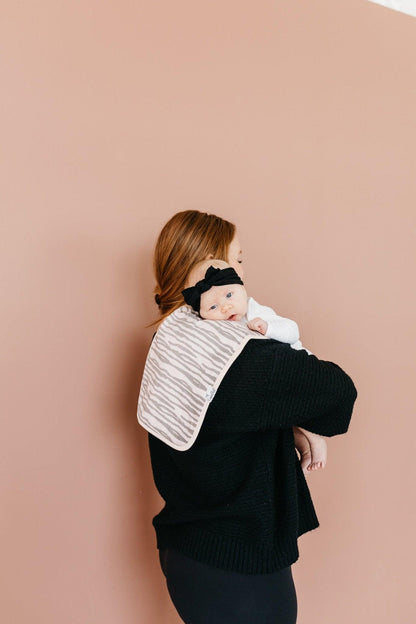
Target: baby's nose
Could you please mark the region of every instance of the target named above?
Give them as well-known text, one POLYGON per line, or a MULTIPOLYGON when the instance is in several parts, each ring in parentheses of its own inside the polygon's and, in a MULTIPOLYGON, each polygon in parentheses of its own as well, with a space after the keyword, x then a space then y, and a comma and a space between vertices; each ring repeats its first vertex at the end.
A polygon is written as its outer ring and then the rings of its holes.
POLYGON ((223 312, 227 312, 231 309, 232 305, 231 303, 227 302, 223 304, 222 308, 223 312))

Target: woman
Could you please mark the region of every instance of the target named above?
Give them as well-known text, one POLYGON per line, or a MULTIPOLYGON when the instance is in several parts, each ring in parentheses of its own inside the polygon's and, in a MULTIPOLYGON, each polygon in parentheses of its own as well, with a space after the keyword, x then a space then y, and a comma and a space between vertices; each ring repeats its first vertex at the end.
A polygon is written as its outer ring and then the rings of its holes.
MULTIPOLYGON (((347 432, 357 392, 351 379, 339 366, 271 339, 253 340, 248 341, 223 378, 209 406, 196 440, 188 450, 181 451, 171 447, 149 432, 148 437, 155 484, 166 505, 153 519, 161 565, 173 604, 186 624, 295 624, 297 616, 297 599, 290 566, 300 557, 296 538, 319 525, 295 446, 303 454, 305 446, 296 426, 328 437, 347 432)), ((182 292, 191 269, 200 259, 219 258, 229 263, 243 280, 242 253, 234 225, 214 215, 188 210, 174 215, 166 224, 159 235, 154 252, 155 298, 162 316, 151 325, 158 324, 184 304, 182 292)), ((168 348, 162 357, 170 358, 168 348)))

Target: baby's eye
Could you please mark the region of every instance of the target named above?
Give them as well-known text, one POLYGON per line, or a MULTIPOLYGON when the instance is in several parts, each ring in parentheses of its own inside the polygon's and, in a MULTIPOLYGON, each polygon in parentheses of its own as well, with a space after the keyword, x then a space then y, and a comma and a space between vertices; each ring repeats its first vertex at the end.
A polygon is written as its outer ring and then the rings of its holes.
POLYGON ((218 306, 214 305, 213 305, 208 309, 212 310, 216 308, 218 306))
POLYGON ((242 260, 238 260, 238 263, 242 263, 243 261, 242 260))
POLYGON ((232 292, 229 292, 226 296, 226 297, 230 298, 228 297, 232 295, 232 292))

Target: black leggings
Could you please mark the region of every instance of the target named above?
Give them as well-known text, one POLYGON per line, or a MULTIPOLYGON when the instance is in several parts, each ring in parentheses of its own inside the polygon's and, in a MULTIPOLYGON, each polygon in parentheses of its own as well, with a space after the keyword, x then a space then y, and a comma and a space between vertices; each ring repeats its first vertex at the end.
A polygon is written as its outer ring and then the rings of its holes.
POLYGON ((185 624, 295 624, 297 617, 297 598, 290 565, 274 573, 248 575, 219 569, 199 562, 186 556, 180 552, 171 548, 159 551, 160 564, 166 579, 168 591, 175 608, 185 624))

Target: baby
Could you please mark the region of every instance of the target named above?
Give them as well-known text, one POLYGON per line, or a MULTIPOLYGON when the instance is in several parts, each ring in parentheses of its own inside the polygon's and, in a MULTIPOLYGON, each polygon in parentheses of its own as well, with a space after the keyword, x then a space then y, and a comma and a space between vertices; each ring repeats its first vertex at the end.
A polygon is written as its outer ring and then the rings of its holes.
MULTIPOLYGON (((299 338, 299 330, 296 322, 290 319, 278 316, 273 309, 259 304, 253 298, 249 297, 242 281, 233 268, 224 261, 217 259, 199 261, 190 271, 187 281, 188 287, 182 291, 186 303, 199 313, 201 318, 211 320, 220 320, 241 321, 246 323, 249 329, 256 331, 267 337, 289 344, 293 349, 300 349, 304 348, 299 338)), ((327 447, 325 439, 321 436, 308 431, 300 427, 296 427, 302 437, 307 438, 307 444, 295 434, 296 440, 301 449, 301 465, 304 472, 325 467, 327 456, 327 447)), ((310 350, 304 349, 310 354, 310 350)))

